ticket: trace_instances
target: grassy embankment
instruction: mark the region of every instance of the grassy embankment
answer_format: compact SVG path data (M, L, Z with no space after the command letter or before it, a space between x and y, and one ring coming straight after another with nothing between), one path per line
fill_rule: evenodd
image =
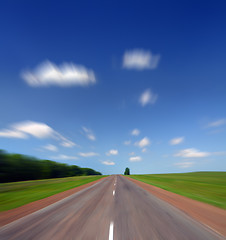
M99 179L106 176L78 176L74 177L62 178L40 180L28 181L8 183L0 183L0 211L4 211L12 209L26 204L37 200L42 199L61 192L74 188Z
M216 206L223 209L226 209L226 172L194 172L190 173L166 174L129 175L131 178L153 185L166 190L172 192L203 202Z

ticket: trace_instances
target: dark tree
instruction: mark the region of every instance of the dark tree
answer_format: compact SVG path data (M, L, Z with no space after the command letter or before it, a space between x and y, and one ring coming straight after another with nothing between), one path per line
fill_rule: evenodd
M74 176L101 175L101 173L89 168L81 168L75 165L69 165L48 160L40 160L33 157L23 155L19 154L9 154L2 150L0 150L0 183L7 182L31 180L43 179L54 178L69 177Z
M127 167L125 170L124 175L130 175L130 169Z

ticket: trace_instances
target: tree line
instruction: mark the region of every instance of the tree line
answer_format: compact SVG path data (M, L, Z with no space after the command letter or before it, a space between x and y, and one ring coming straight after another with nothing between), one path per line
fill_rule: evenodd
M94 170L90 168L82 168L78 166L74 165L70 165L49 160L40 160L33 157L23 155L19 154L10 154L0 149L0 183L9 182L44 179L55 178L69 177L76 176L98 175L102 175L101 173Z

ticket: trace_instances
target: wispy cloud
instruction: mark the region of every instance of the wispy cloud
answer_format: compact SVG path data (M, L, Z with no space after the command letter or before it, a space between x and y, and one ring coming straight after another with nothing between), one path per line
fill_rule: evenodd
M53 151L54 152L58 151L58 148L54 145L50 144L46 144L48 145L43 146L43 148L49 151Z
M2 129L0 132L0 137L11 138L16 138L25 139L29 137L24 133L19 131L18 132L15 128L14 130Z
M133 156L131 155L135 155L135 152L130 152L128 155Z
M118 155L118 150L116 149L113 149L109 150L106 154L107 156L114 155Z
M111 166L109 165L115 165L115 162L111 161L102 161L102 164L107 165Z
M142 158L139 156L133 156L135 157L131 157L130 156L129 161L133 162L137 162L142 161Z
M154 104L156 101L158 97L158 95L153 93L150 89L148 89L144 91L141 95L139 99L140 104L144 107L145 105L150 104Z
M184 161L186 162L182 162L174 163L174 165L180 168L188 168L193 166L194 164L194 162L188 161Z
M169 141L169 144L172 145L176 145L182 143L184 141L184 137L176 137L178 138L174 138Z
M63 137L62 140L64 141L61 142L61 146L65 147L70 148L74 146L78 146L78 145L71 141Z
M37 66L35 70L31 71L30 70L24 71L23 71L21 75L27 84L33 87L58 86L62 87L75 86L87 86L91 84L95 84L96 82L95 76L93 71L91 70L86 69L85 67L80 65L76 65L72 63L63 63L62 65L58 66L53 63L49 61L46 61Z
M142 150L143 153L147 152L147 150L148 149L144 148Z
M156 69L158 65L160 58L160 54L154 55L149 51L144 50L140 49L134 49L125 52L123 58L123 68L128 69L144 70L145 69Z
M140 146L138 147L143 148L151 144L150 140L146 137L145 137L139 141L135 143L135 146Z
M226 119L220 119L209 123L209 124L206 126L210 128L213 127L220 127L218 126L226 125Z
M79 158L75 156L70 156L62 154L59 155L55 156L51 156L50 159L57 160L76 160Z
M96 138L94 134L91 129L85 128L87 127L82 127L84 133L89 140L94 141L96 140Z
M213 152L212 155L219 156L226 156L226 151L223 151L219 152Z
M224 132L225 130L221 128L216 128L218 129L214 128L214 130L208 132L209 135L218 134Z
M34 137L42 139L43 138L50 138L55 136L56 134L56 132L50 127L47 124L38 122L29 121L25 121L23 122L17 123L12 125L12 129L16 129L15 130Z
M124 140L124 145L130 145L131 143L131 141L129 140L125 141Z
M77 145L63 136L46 124L45 123L30 121L24 121L22 122L16 123L11 125L10 129L4 129L0 131L0 137L15 138L19 138L23 139L28 138L31 136L40 139L52 138L61 141L61 145L65 146L66 147L72 147Z
M81 152L77 155L79 155L83 157L88 157L99 156L99 154L95 152L89 152L83 153L85 152Z
M138 129L134 129L131 131L131 135L136 136L138 136L140 134L140 130Z
M174 156L178 157L187 158L199 158L206 157L211 155L211 153L207 152L202 152L194 148L187 148L189 149L184 149L175 154Z

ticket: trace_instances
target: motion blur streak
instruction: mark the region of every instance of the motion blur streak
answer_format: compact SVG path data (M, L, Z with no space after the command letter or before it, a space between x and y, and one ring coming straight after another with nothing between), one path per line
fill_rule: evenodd
M0 239L4 240L9 239L25 240L32 239L59 239L94 240L92 239L104 240L109 239L109 230L116 240L126 240L132 239L145 240L156 239L183 239L210 240L221 239L216 234L207 229L202 225L187 216L177 209L163 201L148 193L127 179L121 176L111 176L104 179L100 182L92 186L37 212L5 226L0 229ZM113 185L117 178L117 194L112 196ZM112 221L115 227L109 228Z

